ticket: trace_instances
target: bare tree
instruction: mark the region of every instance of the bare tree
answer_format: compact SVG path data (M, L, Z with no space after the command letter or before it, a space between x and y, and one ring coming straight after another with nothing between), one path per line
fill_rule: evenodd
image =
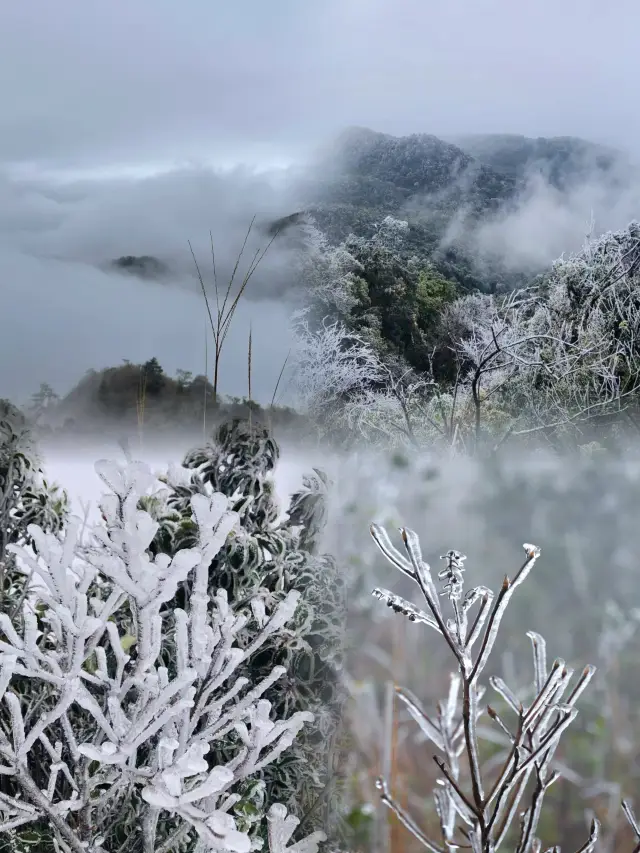
M508 416L509 423L498 440L498 445L511 436L527 436L537 433L549 438L567 431L580 432L587 422L629 411L640 387L640 350L637 343L640 326L640 273L640 227L631 225L626 231L606 235L587 244L580 254L556 262L549 277L533 287L497 299L476 294L464 297L444 310L443 325L448 330L463 371L463 383L472 399L474 444L480 443L485 411L495 404ZM492 439L500 432L491 429Z
M331 322L325 319L317 330L311 327L303 311L294 316L293 326L295 342L290 363L290 381L301 409L319 425L327 429L341 427L348 423L348 411L349 401L376 383L383 384L387 377L384 364L370 345L357 335L351 333L338 321Z

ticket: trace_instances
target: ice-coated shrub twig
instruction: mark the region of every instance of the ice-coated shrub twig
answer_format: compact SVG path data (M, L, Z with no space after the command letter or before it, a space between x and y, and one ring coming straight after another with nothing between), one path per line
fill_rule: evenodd
M129 849L152 853L177 849L195 851L248 851L258 846L232 815L242 796L237 787L283 752L312 715L301 710L286 719L271 719L271 704L261 696L286 671L280 666L254 685L235 671L292 617L300 594L291 591L270 613L261 613L253 641L241 648L236 638L252 616L232 610L222 589L212 598L207 591L208 567L239 520L222 494L192 496L191 507L198 534L196 547L153 558L148 549L158 524L136 505L155 480L146 465L99 462L95 468L111 491L100 504L105 525L95 527L92 544L80 546L77 524L70 524L63 539L30 525L34 548L13 546L20 570L34 578L22 606L20 626L16 627L4 612L0 619L0 834L27 824L45 823L57 849L66 853L110 853ZM275 805L270 812L271 853L314 853L324 836L317 832L292 847L286 847L297 821ZM110 836L113 819L121 809L136 809L128 841L122 846ZM17 676L38 687L39 713L35 715L13 685ZM190 590L184 609L160 610L186 579ZM167 642L173 654L167 664Z
M524 544L526 558L513 579L506 577L497 595L482 585L463 593L464 555L452 550L443 558L447 564L437 577L445 586L439 595L429 564L424 562L417 534L406 528L400 528L406 555L395 548L383 526L371 525L373 540L390 563L418 584L427 604L427 613L387 590L376 588L372 594L409 619L432 627L444 638L457 662L447 700L439 704L435 716L429 716L415 697L401 688L396 688L397 696L441 755L433 756L441 774L433 798L440 823L441 839L436 842L427 837L410 815L395 800L387 779L378 779L382 801L431 853L442 853L465 848L477 853L495 853L507 842L509 830L518 818L520 827L515 853L540 853L543 844L535 837L545 793L560 775L552 763L561 736L577 715L576 703L596 671L592 666L585 667L573 687L569 688L574 672L559 658L548 668L545 642L539 634L529 632L533 648L535 695L530 704L525 706L500 678L490 678L490 683L516 717L512 724L489 705L486 710L490 719L509 740L510 747L504 764L490 781L481 770L477 724L483 709L479 706L485 690L478 682L491 654L504 613L515 590L528 577L541 551L535 546ZM601 825L593 819L589 838L577 853L593 853ZM523 808L522 801L529 782L533 781L529 805ZM451 616L445 615L441 597L450 603ZM462 764L468 766L468 780L462 779ZM550 847L547 853L560 848Z
M640 825L630 802L623 799L622 802L622 808L624 813L638 840L638 842L634 848L632 853L640 853Z

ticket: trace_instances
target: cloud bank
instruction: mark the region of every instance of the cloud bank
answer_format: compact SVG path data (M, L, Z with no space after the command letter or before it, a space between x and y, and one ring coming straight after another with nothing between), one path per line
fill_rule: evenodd
M210 233L213 238L219 287L224 291L254 215L256 220L238 269L234 295L256 252L265 249L269 241L262 227L274 217L290 211L288 195L275 178L245 170L218 172L202 168L186 168L148 178L73 182L17 179L6 173L0 176L0 279L2 283L3 333L0 337L0 395L23 401L45 381L62 395L89 369L117 365L125 358L137 363L156 355L169 374L182 367L196 374L204 372L205 329L208 321L189 241L201 268L210 299L215 304ZM253 332L254 392L257 399L269 399L290 344L288 324L291 305L285 298L291 283L291 255L276 241L267 252L248 285L229 332L222 372L222 393L246 393L246 353L250 324ZM147 282L109 269L108 262L123 255L153 255L166 263L170 273L158 282Z

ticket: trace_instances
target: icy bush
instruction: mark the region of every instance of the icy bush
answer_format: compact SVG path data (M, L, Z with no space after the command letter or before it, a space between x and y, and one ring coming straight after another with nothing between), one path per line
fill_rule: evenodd
M194 545L190 506L193 496L221 493L229 497L232 509L239 514L241 526L211 561L208 576L209 590L225 589L231 607L253 600L253 607L273 608L291 589L300 594L299 607L284 631L271 635L258 654L242 664L237 673L254 681L267 677L274 666L285 666L289 677L277 680L264 694L280 717L297 710L313 711L315 724L302 731L290 750L261 771L267 800L281 802L305 815L305 828L328 830L331 819L331 797L335 797L337 779L333 767L341 706L340 673L342 662L344 607L344 572L339 572L334 559L318 553L326 517L327 477L319 470L304 478L302 487L293 495L285 518L276 499L273 475L281 452L270 431L261 425L235 419L218 427L209 443L187 453L181 467L173 467L163 479L166 488L145 502L160 524L151 549L172 556L181 548ZM252 641L252 632L246 628L237 637L241 647ZM170 607L179 606L184 592L181 584Z
M85 537L74 519L62 537L29 525L33 546L11 545L19 571L29 578L28 591L14 625L5 612L0 613L0 834L19 843L28 829L39 850L53 849L76 853L168 853L172 851L249 851L262 845L254 828L262 819L262 802L252 778L290 746L298 732L314 715L300 710L283 719L274 715L264 693L287 672L278 665L256 683L238 675L238 670L293 618L301 595L291 590L272 606L262 601L245 610L231 609L225 590L208 591L209 567L233 530L240 534L239 518L221 493L193 495L190 499L195 544L170 556L149 552L159 524L137 506L155 479L141 462L122 466L102 461L95 468L110 490L100 503L104 522ZM282 805L273 804L266 815L270 853L313 853L324 836L320 832L288 847L297 822ZM182 606L169 612L162 606L173 599L180 583L186 591ZM255 627L250 641L241 645L237 639L251 622Z
M23 584L22 578L13 571L14 557L7 549L11 544L23 544L29 541L28 526L34 523L51 532L61 529L67 517L68 507L67 495L55 485L48 483L44 476L32 432L24 416L9 402L0 399L0 608L6 596L8 600L14 601L20 596Z

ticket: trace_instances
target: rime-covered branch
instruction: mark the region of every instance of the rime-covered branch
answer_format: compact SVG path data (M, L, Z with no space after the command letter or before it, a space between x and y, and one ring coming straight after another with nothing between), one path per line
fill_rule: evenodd
M383 802L430 852L445 853L466 845L476 853L494 853L508 844L518 853L529 853L542 847L535 835L545 794L559 776L553 760L561 736L577 715L576 703L596 670L587 665L572 686L574 671L559 658L548 668L545 642L541 636L530 631L534 663L534 698L526 705L499 678L489 680L516 719L511 723L490 705L485 708L490 720L508 743L503 765L491 782L480 767L478 722L483 710L480 705L485 689L478 684L493 649L504 613L515 590L529 575L541 552L536 546L524 544L525 560L512 579L505 577L497 596L485 587L476 587L463 595L466 556L452 550L442 558L446 564L435 579L428 563L424 561L416 533L403 527L401 531L405 554L396 549L383 527L371 525L372 537L388 561L418 585L427 603L427 612L387 591L376 589L373 594L408 619L432 627L443 637L457 662L447 700L439 704L436 715L428 715L417 698L399 687L396 695L440 754L433 757L441 773L434 796L441 834L439 842L426 837L413 818L395 800L387 779L378 780ZM594 819L589 839L580 851L594 851L600 827ZM522 806L529 781L534 781L529 806ZM517 817L520 823L517 843L509 834ZM447 601L452 614L447 617L440 598ZM467 779L462 778L461 764L468 766ZM438 594L436 580L445 585Z
M77 523L70 524L63 539L32 525L28 530L35 547L12 546L19 570L32 578L22 609L22 629L15 628L4 612L0 616L0 771L8 784L0 798L0 833L31 823L46 822L61 850L77 853L110 853L121 847L111 836L113 820L123 796L138 809L130 843L139 832L145 853L169 848L172 838L193 838L196 851L250 851L252 840L233 815L243 796L242 784L290 746L299 729L314 716L302 710L285 719L273 719L265 691L286 672L281 666L253 685L235 671L294 616L300 593L290 591L273 610L233 611L222 589L212 598L208 590L208 567L240 520L222 494L192 496L192 516L198 532L196 547L179 550L173 557L148 552L159 525L137 504L155 480L146 466L134 462L125 467L102 461L95 468L111 491L100 504L105 524L95 527L90 545L80 548ZM40 714L32 715L13 686L16 677L27 680L39 695ZM184 608L162 609L185 581L189 592ZM251 643L239 646L236 638L251 619L258 619ZM316 833L295 850L315 851L323 835ZM278 832L270 853L285 851L286 831ZM280 812L276 808L272 821L290 827Z

